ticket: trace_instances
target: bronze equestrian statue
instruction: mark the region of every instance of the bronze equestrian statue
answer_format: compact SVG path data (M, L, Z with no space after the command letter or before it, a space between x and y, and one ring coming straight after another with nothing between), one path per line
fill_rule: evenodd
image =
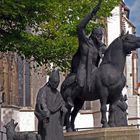
M67 100L67 94L70 94L70 93L67 93L68 89L71 89L71 97L73 98L74 106L74 108L71 113L71 107L68 107L68 112L66 116L66 127L67 131L74 130L74 123L76 115L83 105L84 101L91 101L99 99L101 104L101 115L102 115L101 119L102 127L108 127L115 126L113 117L114 103L121 99L122 91L126 83L126 79L123 72L126 60L126 56L131 53L131 51L135 50L140 47L140 37L136 37L135 35L130 34L126 34L120 36L113 41L109 46L105 53L102 61L100 65L96 70L92 72L91 77L91 90L92 91L88 92L86 84L80 94L77 94L77 97L73 96L76 93L72 92L76 90L73 89L76 88L77 84L76 78L74 79L73 77L73 83L68 81L69 84L65 84L68 82L64 81L62 87L61 93L65 101ZM109 121L107 123L106 113L107 109L106 105L109 104L112 111L110 115Z
M101 119L102 127L112 127L116 126L113 119L114 113L114 104L121 98L122 94L122 90L126 83L126 79L123 73L127 54L129 54L134 50L140 47L140 37L136 37L135 35L129 34L122 34L112 42L106 50L100 66L98 68L98 56L100 48L105 45L99 40L102 38L95 38L97 39L94 44L92 38L84 38L83 34L83 30L88 21L94 16L100 7L101 0L99 0L97 5L92 12L88 14L81 23L85 25L79 27L82 28L79 39L79 47L77 52L74 56L72 62L72 66L71 71L64 81L61 86L61 93L64 99L67 104L68 112L65 119L65 123L67 131L74 130L74 124L75 118L78 112L82 107L85 101L93 101L99 99L101 104ZM110 104L110 111L109 120L108 122L106 116L107 109L106 104ZM83 55L87 56L85 61L80 60L83 56ZM98 42L99 47L95 45ZM85 63L80 66L82 62ZM70 109L74 106L73 110ZM89 47L89 50L85 49ZM85 54L81 54L85 51ZM81 40L81 35L83 37ZM80 82L80 78L82 79ZM80 29L76 30L79 31ZM82 68L79 70L80 67Z

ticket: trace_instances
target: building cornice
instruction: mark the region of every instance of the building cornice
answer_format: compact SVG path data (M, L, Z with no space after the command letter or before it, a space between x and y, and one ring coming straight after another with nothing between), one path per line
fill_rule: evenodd
M126 17L123 15L123 17L128 23L129 24L135 29L136 28L132 22Z

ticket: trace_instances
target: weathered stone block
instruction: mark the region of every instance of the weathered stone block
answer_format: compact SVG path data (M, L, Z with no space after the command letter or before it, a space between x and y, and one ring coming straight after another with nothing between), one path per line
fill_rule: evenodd
M63 134L65 135L65 140L139 140L140 138L140 130L136 128L128 127L117 127L113 128L103 128L91 130L86 131L72 132L67 133Z

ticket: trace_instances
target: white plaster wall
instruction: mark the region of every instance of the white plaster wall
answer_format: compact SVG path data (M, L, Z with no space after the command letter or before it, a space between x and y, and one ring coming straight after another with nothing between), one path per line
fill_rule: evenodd
M78 113L78 114L75 121L75 128L84 128L93 127L94 122L93 121L93 115L91 114L82 114Z
M116 38L120 35L120 7L118 6L112 10L112 16L108 18L107 19L107 27L108 31L107 29L108 35L108 45Z
M35 131L35 116L33 111L28 111L30 112L24 111L26 112L21 111L23 112L20 112L20 122L19 123L20 131Z
M132 27L126 22L125 21L126 32L130 33L131 35L132 33Z
M131 53L128 57L127 55L126 62L126 68L127 72L125 76L127 81L128 89L128 93L127 94L129 97L132 96L133 87L133 83L132 79L133 81L131 74L132 76L132 55Z

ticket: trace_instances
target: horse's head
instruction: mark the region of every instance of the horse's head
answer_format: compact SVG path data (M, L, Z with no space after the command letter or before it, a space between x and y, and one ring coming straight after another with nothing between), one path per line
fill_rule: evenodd
M108 63L112 63L116 66L117 65L122 70L124 67L125 62L126 58L126 55L131 53L131 51L136 50L138 48L140 48L140 37L134 36L136 35L128 34L122 34L111 43L106 51L103 59L101 65Z
M124 34L126 35L121 35L120 37L122 40L124 51L127 55L128 54L132 52L130 51L137 50L135 49L140 48L140 37L134 36L136 35L128 34Z

